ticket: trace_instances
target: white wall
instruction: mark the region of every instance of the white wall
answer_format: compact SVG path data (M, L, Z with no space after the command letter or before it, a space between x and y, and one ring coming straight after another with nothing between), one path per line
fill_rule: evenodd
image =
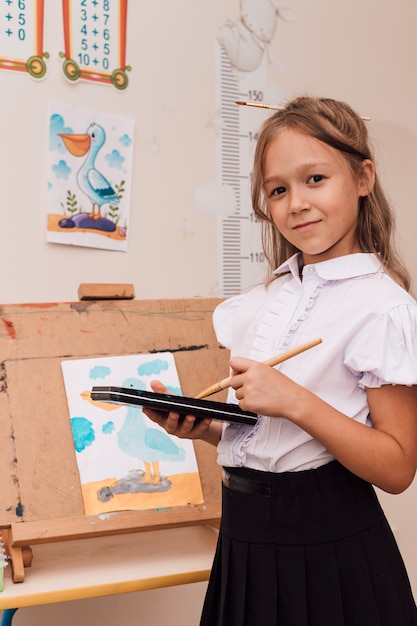
M2 226L0 233L1 276L0 303L75 300L80 282L133 282L138 298L162 298L218 295L217 228L216 218L194 210L193 189L216 176L216 135L209 122L215 110L214 32L228 17L235 19L239 12L239 0L166 0L162 2L129 1L127 61L132 67L129 88L121 94L111 87L66 83L57 54L63 47L60 25L61 3L56 0L46 0L45 49L51 53L46 80L41 83L19 73L0 72L0 178ZM272 49L283 64L283 72L270 68L270 78L289 97L305 92L348 100L363 115L372 116L369 128L375 139L380 172L398 213L398 240L413 273L417 271L415 170L417 149L417 83L415 79L417 6L414 0L402 0L398 4L369 0L288 0L287 6L295 12L297 20L290 25L280 21ZM134 176L128 253L120 253L46 243L46 194L47 106L49 99L136 117ZM144 626L169 623L165 613L151 614L170 605L169 622L186 610L178 624L196 624L203 585L195 586L52 607L21 610L15 618L16 624L61 623L135 623ZM403 496L381 496L403 552L416 595L417 577L415 526L417 514L415 483ZM188 611L181 606L185 597L196 606ZM152 149L156 141L160 152ZM186 222L191 232L183 231Z
M122 93L112 87L84 82L70 83L64 79L58 52L64 50L61 28L61 1L45 0L45 48L50 54L47 76L42 82L18 72L0 71L0 171L2 226L0 230L0 252L4 269L0 289L0 302L32 302L76 299L80 282L133 282L138 297L144 298L218 295L217 219L194 209L194 189L216 176L216 135L210 120L216 109L215 94L214 48L216 29L239 15L239 0L165 0L161 3L129 0L126 62L132 66L129 87ZM413 271L417 264L413 234L417 219L414 207L414 157L417 147L416 82L413 78L417 44L414 31L417 15L415 0L401 0L401 10L376 0L289 0L288 5L297 16L292 24L279 20L272 51L282 64L283 70L270 69L270 80L288 97L305 92L345 99L364 114L372 116L370 130L377 138L378 156L387 189L398 209L399 237ZM47 106L50 99L135 118L135 142L132 202L128 253L46 243L46 166L48 130Z

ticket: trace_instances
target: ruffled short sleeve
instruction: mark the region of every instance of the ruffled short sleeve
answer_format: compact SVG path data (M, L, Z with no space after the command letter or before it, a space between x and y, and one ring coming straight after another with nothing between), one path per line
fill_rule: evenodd
M251 340L255 331L256 321L259 317L270 299L274 298L281 287L281 281L275 279L266 290L265 285L260 284L241 294L232 297L222 302L215 310L213 316L213 325L219 342L227 348L236 351L233 353L242 355L246 353L245 349L251 344Z
M224 346L229 349L231 348L232 340L236 317L237 314L244 298L243 293L228 299L219 304L214 311L213 316L213 325L218 341Z
M354 374L358 376L359 386L363 388L370 387L379 387L385 384L392 384L413 385L417 384L417 307L412 304L403 304L393 307L388 311L370 319L348 344L345 355L345 364Z

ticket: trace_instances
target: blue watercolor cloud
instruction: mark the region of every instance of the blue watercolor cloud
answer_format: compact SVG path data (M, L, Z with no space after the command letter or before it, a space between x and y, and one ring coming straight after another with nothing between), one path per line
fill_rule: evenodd
M119 151L115 149L113 149L111 153L106 155L105 158L108 164L111 168L121 169L124 161L125 161L125 158L121 155Z
M119 140L120 144L124 147L128 147L131 145L132 141L131 137L128 136L130 135L124 134Z
M83 417L75 417L71 419L71 425L74 443L75 448L77 452L83 452L87 447L92 445L95 440L95 434L92 422L87 419Z
M111 368L104 366L97 365L90 369L89 375L90 379L105 378L111 373Z
M146 375L147 376L158 374L162 371L166 371L169 366L168 361L160 359L155 359L155 360L142 364L138 366L137 371L140 376Z
M58 133L69 134L73 133L72 127L66 127L64 120L61 115L57 114L52 114L50 120L50 126L49 149L52 151L57 151L61 153L65 153L66 149L64 143Z
M105 434L111 434L114 432L115 428L114 422L112 421L110 421L108 422L102 426L102 433Z
M60 159L58 163L52 166L52 169L55 174L56 178L59 179L68 180L70 176L72 169L72 168L68 166L65 160Z

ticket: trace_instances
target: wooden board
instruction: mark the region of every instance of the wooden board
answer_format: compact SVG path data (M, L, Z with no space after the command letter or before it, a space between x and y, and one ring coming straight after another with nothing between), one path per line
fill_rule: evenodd
M35 543L131 532L148 529L216 522L220 519L220 469L216 463L216 449L203 442L196 442L195 449L203 488L204 504L159 510L121 512L105 516L85 516L61 366L61 360L169 351L174 354L183 393L192 396L228 373L228 352L217 343L212 326L212 313L219 300L194 298L178 300L107 300L57 303L4 305L0 307L0 423L2 488L0 492L0 528L12 528L13 544L19 546ZM223 392L212 399L225 400Z
M135 299L134 285L130 284L85 283L81 283L78 290L78 294L79 300L99 300L103 299L107 300L112 299Z

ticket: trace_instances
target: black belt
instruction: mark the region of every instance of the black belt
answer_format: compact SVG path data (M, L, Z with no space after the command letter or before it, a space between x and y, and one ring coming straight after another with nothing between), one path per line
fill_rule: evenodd
M272 487L271 482L259 480L254 478L248 478L229 473L229 472L223 469L222 474L222 482L229 489L248 494L271 497L272 493Z

